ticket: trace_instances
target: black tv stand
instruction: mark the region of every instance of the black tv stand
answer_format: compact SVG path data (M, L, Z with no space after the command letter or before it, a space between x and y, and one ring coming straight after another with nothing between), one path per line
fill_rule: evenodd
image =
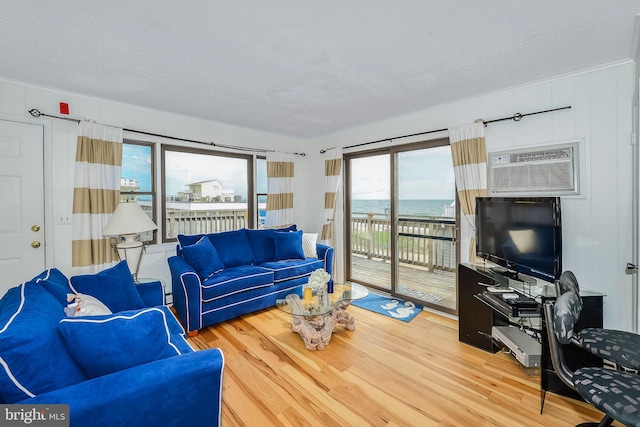
M499 346L491 338L492 326L506 326L510 324L510 318L483 301L478 295L484 293L488 287L494 287L502 284L499 278L506 277L490 268L468 264L458 264L459 341L492 353L498 352ZM577 393L564 385L555 372L552 366L546 328L543 320L541 327L541 413L545 395L547 391L581 400ZM579 330L590 327L597 328L603 328L603 294L581 288L581 296L584 306L575 330ZM588 351L572 345L563 346L565 357L572 371L582 367L591 366L602 366L602 360ZM551 286L545 286L540 297L542 303L555 299L555 287Z

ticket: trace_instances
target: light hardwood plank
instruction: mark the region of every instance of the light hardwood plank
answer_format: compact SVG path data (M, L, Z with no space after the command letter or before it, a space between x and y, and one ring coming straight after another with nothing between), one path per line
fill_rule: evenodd
M356 331L348 331L339 326L330 343L323 351L307 351L300 337L291 331L290 316L275 308L265 310L205 328L189 342L197 349L220 347L225 355L222 420L225 427L248 426L479 426L569 426L588 421L600 420L602 415L585 403L548 393L543 414L540 414L539 377L527 375L509 356L501 353L491 354L458 342L457 320L424 311L407 324L351 305L348 310L356 319Z

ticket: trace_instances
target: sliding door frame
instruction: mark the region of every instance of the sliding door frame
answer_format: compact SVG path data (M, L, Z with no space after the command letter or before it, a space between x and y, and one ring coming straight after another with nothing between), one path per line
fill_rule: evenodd
M390 155L389 148L379 148L370 150L360 151L343 155L343 160L345 168L344 179L345 184L344 199L344 225L343 227L345 248L344 253L345 281L353 281L384 292L390 292L390 290L370 283L366 283L352 278L351 247L352 249L351 230L351 214L352 210L351 201L352 184L351 175L351 160L359 158L364 158L379 155ZM390 207L393 209L391 198L392 196L390 191ZM390 274L393 275L393 269ZM392 251L393 249L393 241L392 243Z
M344 235L345 249L344 254L345 280L359 282L352 279L351 250L351 192L352 188L351 175L351 163L352 159L388 154L390 159L390 180L389 184L390 194L390 223L392 227L391 250L392 257L391 268L391 281L389 289L368 283L362 283L368 286L384 292L388 292L393 296L419 303L425 303L405 295L397 293L398 277L398 249L397 245L399 216L397 195L398 189L398 171L396 161L396 154L403 152L426 149L450 145L449 137L441 138L423 141L344 154L345 176L344 227ZM458 243L460 239L459 214L459 204L457 191L455 191L456 210L455 215L456 225L455 229L456 253L456 260L460 260L460 248ZM457 315L458 288L457 283L457 268L456 271L456 309L453 310L442 306L435 305L436 310L453 315Z

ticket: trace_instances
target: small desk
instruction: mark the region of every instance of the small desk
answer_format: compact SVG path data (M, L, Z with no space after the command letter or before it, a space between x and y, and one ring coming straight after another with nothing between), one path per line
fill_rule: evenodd
M301 299L299 294L295 293L287 295L284 299L277 299L276 306L285 313L291 314L292 330L300 335L308 350L323 350L329 343L338 324L344 324L346 329L355 331L355 319L345 311L352 301L366 297L369 293L368 289L361 285L353 283L346 283L342 285L334 285L334 293L326 293L320 298L314 294L311 299Z

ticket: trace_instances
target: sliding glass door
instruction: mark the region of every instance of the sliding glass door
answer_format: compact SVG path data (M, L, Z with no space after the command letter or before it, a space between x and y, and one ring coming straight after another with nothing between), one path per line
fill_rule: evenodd
M407 297L437 306L448 311L456 309L456 288L455 273L457 265L455 240L456 234L455 207L455 183L450 146L447 145L395 152L396 226L392 229L395 233L396 253L394 260L397 271L394 292L401 297Z
M348 200L346 236L350 249L347 259L347 278L390 293L403 299L412 300L448 313L456 313L456 282L455 273L457 264L456 232L455 182L450 148L447 139L434 141L345 156Z
M391 212L390 169L390 154L382 154L351 158L349 162L350 204L349 238L351 243L350 259L351 269L351 280L370 285L387 291L391 291L391 243L390 224Z

